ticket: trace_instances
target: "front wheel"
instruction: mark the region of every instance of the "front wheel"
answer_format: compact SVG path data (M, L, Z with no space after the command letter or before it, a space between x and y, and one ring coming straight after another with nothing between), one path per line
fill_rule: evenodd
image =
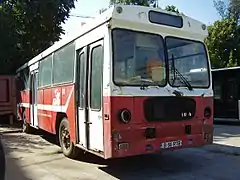
M61 122L59 126L59 141L63 154L67 157L74 159L78 156L79 152L78 148L76 147L75 146L73 142L71 142L69 128L69 121L65 117Z

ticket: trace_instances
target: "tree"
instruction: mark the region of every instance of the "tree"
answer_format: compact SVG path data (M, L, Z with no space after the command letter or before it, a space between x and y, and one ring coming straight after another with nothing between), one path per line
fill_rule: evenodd
M214 6L216 9L221 18L226 18L228 16L227 7L224 1L220 0L213 0Z
M180 13L178 9L175 7L177 6L169 5L165 7L165 10L172 12L174 12L178 14Z
M239 42L240 42L239 34L240 30L235 21L234 18L228 18L230 19L224 18L226 19L219 20L213 23L214 24L208 27L209 35L206 39L205 42L208 48L210 58L213 68L217 68L230 67L240 65L240 46Z
M181 12L181 14L179 11L177 7L173 5L169 5L165 7L165 10L176 13L176 14L180 15L184 15L185 14Z
M205 41L209 50L210 57L212 64L213 68L219 68L236 66L240 66L240 28L239 24L240 12L240 0L229 0L228 4L221 0L214 0L214 5L217 11L222 19L215 22L208 27L209 35Z
M120 4L133 5L148 6L154 5L157 4L157 0L110 0L110 4Z
M50 0L46 1L38 0L20 0L6 0L1 4L0 11L0 20L1 24L0 29L1 36L0 47L5 47L6 51L1 49L0 55L2 63L7 61L8 67L4 68L12 73L21 65L47 48L53 44L54 42L59 40L61 35L64 31L61 24L64 23L69 16L70 10L75 7L74 4L75 0ZM2 22L4 22L4 26L3 27ZM8 36L6 34L7 32Z
M229 5L229 9L228 7L230 16L232 16L234 19L235 20L238 22L239 22L240 16L240 1L238 0L230 0Z
M7 11L0 6L0 24L1 22L0 29L0 55L1 67L0 73L7 74L9 70L11 62L10 60L14 58L15 57L13 56L18 54L18 36L16 28L13 22L14 22L14 20L13 16L9 15Z
M214 0L214 5L217 10L219 14L223 19L226 18L232 18L236 21L239 22L240 16L240 1L238 0L229 0L229 3L227 4L226 5L225 1L221 0Z

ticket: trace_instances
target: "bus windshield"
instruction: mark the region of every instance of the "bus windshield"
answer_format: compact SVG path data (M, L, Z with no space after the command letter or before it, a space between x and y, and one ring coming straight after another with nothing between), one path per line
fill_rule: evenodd
M209 86L210 82L209 81L209 71L208 60L206 50L203 43L190 40L175 38L177 37L166 37L166 43L168 55L169 69L169 75L170 77L169 82L171 86L186 86L182 80L183 79L179 77L179 74L176 74L175 71L172 71L173 67L174 68L187 80L192 87L201 87L205 88Z
M121 86L128 85L128 86L151 85L163 86L166 84L165 61L164 47L163 38L159 35L128 30L122 29L114 29L112 33L113 33L113 67L114 65L113 73L114 71L113 79L115 84Z

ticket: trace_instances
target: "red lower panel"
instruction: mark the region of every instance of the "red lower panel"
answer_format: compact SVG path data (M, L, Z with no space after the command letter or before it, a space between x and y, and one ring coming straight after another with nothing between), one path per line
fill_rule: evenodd
M25 112L26 120L29 124L30 122L30 117L31 119L30 114L30 108L25 108Z
M203 135L202 134L199 134L195 135L189 136L171 137L159 138L151 140L141 139L143 140L138 141L124 142L129 144L128 148L126 145L121 148L123 149L119 149L119 144L117 143L113 143L113 158L124 157L144 154L155 153L165 150L183 149L184 148L197 147L212 143L212 134L208 135L208 139L205 140ZM178 147L170 148L161 148L161 143L175 141L179 141L177 140L182 140L182 145Z
M51 111L39 110L38 111L38 123L40 128L50 133L54 133L55 132L55 128L52 126L52 122L53 120L55 121L52 117L52 113Z
M143 106L144 102L148 97L126 97L121 96L117 97L104 97L104 106L103 110L104 124L104 136L105 158L109 158L129 156L150 153L156 152L160 151L160 144L163 142L173 141L178 140L182 140L183 142L182 146L174 148L175 149L192 147L201 146L212 143L213 120L213 116L206 118L204 116L204 109L207 107L213 108L213 101L212 97L192 97L196 103L196 111L194 116L189 120L179 120L166 122L160 121L149 122L145 119L144 110ZM131 121L128 123L123 123L119 121L118 114L119 110L126 108L131 111ZM154 139L147 139L145 133L145 129L151 127L155 128L156 134ZM191 126L191 130L190 135L186 135L186 126ZM129 147L124 147L124 144L119 149L119 143L124 143L128 143ZM204 133L207 133L207 139L204 139ZM149 146L150 150L147 150ZM151 151L151 147L153 148Z

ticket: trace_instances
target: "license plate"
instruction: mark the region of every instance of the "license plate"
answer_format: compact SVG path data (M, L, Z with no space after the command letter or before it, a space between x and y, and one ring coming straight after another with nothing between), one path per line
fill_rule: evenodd
M165 142L161 143L160 147L161 149L165 149L177 147L181 147L182 145L182 140L179 140L175 141Z

